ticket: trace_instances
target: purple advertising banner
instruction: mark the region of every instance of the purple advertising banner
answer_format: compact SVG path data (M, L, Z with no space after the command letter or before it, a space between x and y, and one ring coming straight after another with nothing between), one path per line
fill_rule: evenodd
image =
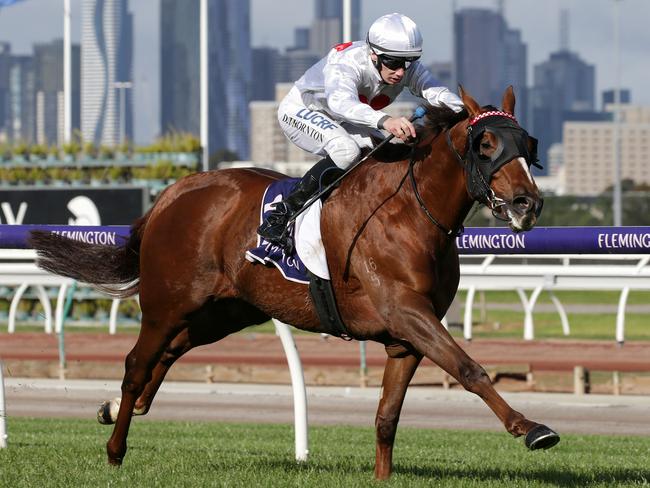
M77 240L93 244L114 245L118 245L124 242L129 235L129 226L125 225L121 226L79 226L57 225L0 225L0 248L9 249L22 249L29 248L28 240L31 231L36 230L44 230Z
M516 234L505 228L467 228L464 233L455 239L460 253L468 255L475 254L645 254L650 253L650 227L539 227L530 231Z
M459 253L465 255L489 254L650 254L650 227L540 227L524 233L516 234L505 228L467 228L463 234L456 238ZM16 249L28 248L29 231L37 229L48 230L61 235L93 244L118 245L128 238L129 226L13 225L0 225L0 248Z

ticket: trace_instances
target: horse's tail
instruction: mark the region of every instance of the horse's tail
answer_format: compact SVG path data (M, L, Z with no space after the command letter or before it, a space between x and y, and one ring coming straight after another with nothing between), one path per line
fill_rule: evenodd
M126 242L119 246L90 244L45 231L32 231L29 241L31 246L36 250L38 255L36 263L39 267L55 274L69 277L82 282L94 285L99 290L116 298L125 298L138 293L140 271L139 266L140 246L144 229L149 217L149 211L131 226L130 235Z

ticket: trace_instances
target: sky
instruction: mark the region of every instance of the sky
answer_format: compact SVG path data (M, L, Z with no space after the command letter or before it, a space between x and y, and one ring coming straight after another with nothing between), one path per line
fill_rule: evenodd
M632 102L650 107L650 0L619 0L620 22L620 72L615 68L614 25L615 0L504 0L506 19L510 28L521 30L523 40L528 46L528 80L531 85L533 66L547 59L550 53L559 48L559 9L569 10L569 47L578 53L583 60L596 66L596 92L598 105L601 91L615 86L619 72L621 87L632 89ZM130 0L129 4L134 16L135 39L134 44L135 138L137 143L147 143L159 132L159 0ZM459 8L477 7L494 8L497 0L411 0L399 3L387 0L362 0L362 29L364 33L375 18L398 9L412 18L421 28L424 39L424 61L451 61L453 26L452 18L453 2ZM30 54L34 42L48 42L57 37L62 37L62 20L63 0L24 0L12 6L0 9L0 41L10 41L14 54ZM294 27L309 26L313 16L313 0L251 0L251 33L253 46L270 46L282 49L292 44ZM81 0L71 0L73 40L80 39Z

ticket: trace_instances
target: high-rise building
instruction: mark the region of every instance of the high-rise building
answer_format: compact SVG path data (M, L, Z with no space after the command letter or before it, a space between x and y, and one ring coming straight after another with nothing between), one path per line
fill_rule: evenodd
M249 143L250 121L248 106L251 94L252 68L250 37L250 0L217 0L210 4L209 22L210 28L210 51L209 55L210 71L209 95L210 99L209 128L209 147L211 153L226 150L236 153L241 159L247 159L249 155Z
M594 96L595 92L595 71L594 66L586 63L575 53L565 50L561 50L551 54L549 60L534 66L534 83L531 100L532 110L532 132L540 141L539 151L540 159L544 160L551 145L562 140L563 123L569 121L595 121L609 118L609 115L595 112Z
M306 50L310 49L310 29L305 27L299 27L294 29L294 44L293 49Z
M351 17L352 25L351 33L352 39L343 40L343 0L316 0L315 5L315 17L310 30L309 49L314 52L317 56L322 57L335 45L343 41L355 41L361 39L360 34L361 0L351 0Z
M0 142L6 141L9 137L9 107L8 103L9 99L9 72L11 64L11 47L9 43L4 42L0 42Z
M248 105L252 92L252 54L250 44L250 0L208 0L209 124L209 134L208 149L211 154L227 151L236 153L239 158L247 158L249 153L249 116ZM163 0L161 7L161 126L164 131L172 129L190 132L198 136L200 132L200 55L199 35L200 5L199 0Z
M132 16L127 10L127 0L82 0L82 15L81 104L83 110L81 129L85 141L112 146L132 138L132 51L133 29Z
M284 77L281 81L294 82L300 78L304 73L321 59L320 57L310 50L293 50L287 52L283 57L282 61L284 64L282 65Z
M13 56L9 74L9 130L8 135L11 140L16 141L35 141L35 110L34 101L35 85L33 59L31 56Z
M35 124L36 124L34 140L41 144L62 144L64 140L63 79L63 52L64 48L62 39L58 39L49 43L35 44L33 61L34 81ZM72 77L72 129L79 129L80 106L79 93L80 71L80 49L78 45L73 45L71 61Z
M527 110L526 46L521 40L520 32L509 28L501 13L487 9L470 8L457 11L454 15L454 38L455 78L480 104L500 106L505 88L509 85L513 86L517 100L516 115L525 126Z
M252 80L251 91L251 100L258 101L267 101L274 100L275 92L275 84L284 80L285 75L280 71L283 67L282 56L277 49L269 47L252 48L252 63L255 72L255 76Z
M188 132L198 136L200 132L200 59L199 30L200 12L198 0L162 0L160 14L161 76L160 104L161 128L164 133L173 130Z

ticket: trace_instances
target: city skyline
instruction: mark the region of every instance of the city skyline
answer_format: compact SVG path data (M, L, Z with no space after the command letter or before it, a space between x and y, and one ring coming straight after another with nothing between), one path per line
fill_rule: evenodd
M598 106L602 90L614 87L615 80L612 18L614 6L613 0L575 0L569 4L557 0L546 2L542 5L533 1L505 2L505 16L510 28L520 30L523 42L528 45L528 85L532 83L532 71L535 65L547 60L560 46L559 24L560 8L568 8L570 29L569 48L586 61L596 66L596 102ZM134 70L135 132L136 142L148 142L159 132L160 66L158 47L159 37L159 0L139 0L128 4L134 15ZM650 2L639 0L624 0L620 2L621 48L621 87L631 89L633 103L650 105L650 94L645 89L645 74L650 56L647 47L650 43L650 34L643 24L650 14ZM11 42L13 54L30 54L34 43L48 42L62 35L62 21L53 23L51 19L62 18L62 2L50 0L27 0L0 10L0 41ZM309 26L314 16L314 3L283 0L272 2L251 0L251 46L270 46L283 49L293 44L294 28ZM452 2L436 2L436 9L431 9L431 2L414 0L407 5L399 6L402 12L414 18L422 29L425 41L424 62L452 60ZM373 19L395 8L391 3L383 0L362 2L361 33L365 31ZM73 41L78 42L80 38L80 0L72 0ZM496 2L489 0L457 0L457 8L480 7L496 8ZM25 30L26 22L32 26Z

